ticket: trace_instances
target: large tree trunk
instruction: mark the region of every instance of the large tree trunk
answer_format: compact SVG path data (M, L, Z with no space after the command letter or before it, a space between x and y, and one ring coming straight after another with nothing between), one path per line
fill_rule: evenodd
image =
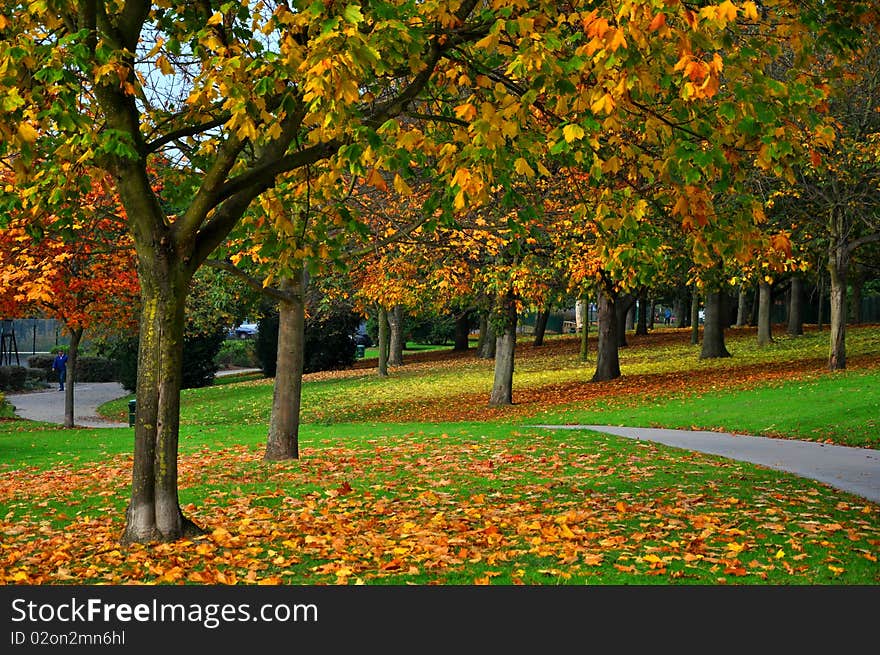
M65 384L65 394L64 427L69 428L75 427L74 418L74 389L79 352L79 348L83 332L83 328L77 328L75 329L69 329L71 336L69 347Z
M589 299L585 297L580 304L580 310L582 315L581 319L580 346L580 360L585 363L588 359L589 349L590 308Z
M850 323L856 325L860 325L862 321L861 316L862 293L865 280L865 274L863 268L853 261L850 266L849 277L850 287L852 291L850 302Z
M699 295L695 286L692 292L691 297L690 315L691 331L691 345L697 345L699 342Z
M772 343L772 335L770 311L771 311L771 289L770 284L762 280L759 284L759 300L758 323L757 336L758 344L763 346Z
M616 309L616 298L603 287L599 292L598 301L598 332L597 365L592 381L594 382L611 380L620 377L619 355L618 346L619 341L617 333L620 325L619 314Z
M404 362L403 355L404 344L403 335L403 308L399 305L395 305L391 310L387 312L387 319L389 327L389 342L388 365L393 366L402 366Z
M825 291L824 286L824 275L820 269L818 277L818 287L817 292L818 296L817 319L817 328L820 333L823 329L824 317L824 295Z
M634 307L635 303L635 295L627 293L620 295L615 298L613 303L617 320L616 335L618 348L622 348L629 347L626 336L627 330L632 323L631 317L632 317L631 311Z
M487 315L482 315L480 323L481 338L477 350L477 357L481 359L494 359L496 352L496 335L492 322Z
M504 299L500 309L503 322L503 331L497 336L493 387L491 393L489 401L490 406L512 405L512 384L513 380L517 317L516 303L512 296L508 295Z
M390 345L390 332L388 318L388 312L384 307L380 306L378 310L378 364L377 371L379 376L384 377L388 376L388 365Z
M736 327L744 327L746 324L746 314L747 292L745 283L741 283L739 288L738 297Z
M850 254L845 242L844 229L844 219L841 212L832 212L830 223L830 234L828 268L830 276L830 343L829 370L844 370L846 366L846 332L847 304L846 300L847 290L847 280L850 262Z
M123 543L146 543L152 541L169 541L198 534L202 531L182 514L178 497L178 449L180 393L182 374L182 356L185 300L191 274L172 267L169 262L174 256L160 251L150 262L141 257L139 271L142 299L138 361L137 398L131 498L127 511Z
M298 434L301 400L304 359L304 334L305 316L303 271L280 280L279 288L289 299L279 301L279 318L276 366L270 422L264 460L298 459Z
M787 332L791 336L803 335L803 281L801 277L797 275L791 278Z
M470 324L471 315L470 311L466 311L456 317L455 322L454 345L452 350L460 352L467 351L469 348Z
M674 326L677 328L683 328L689 326L689 314L686 310L686 299L680 291L674 298L673 303L673 312L675 316L675 321Z
M648 305L647 290L646 288L642 288L639 293L638 302L638 316L635 334L638 335L648 335Z
M544 339L550 313L548 309L542 309L537 314L535 322L534 340L533 345L537 347L544 345Z
M634 295L633 297L633 301L630 305L626 313L625 318L625 331L635 331L636 319L636 300Z
M724 298L723 293L716 291L706 293L702 350L699 359L730 357L731 355L726 348L724 340L724 326L726 319L726 314L724 310Z

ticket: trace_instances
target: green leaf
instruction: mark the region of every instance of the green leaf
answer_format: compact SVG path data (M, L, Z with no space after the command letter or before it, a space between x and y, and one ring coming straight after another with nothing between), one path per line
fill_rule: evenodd
M347 23L356 24L363 22L364 18L360 10L360 5L356 5L352 4L347 6L343 11L343 16Z

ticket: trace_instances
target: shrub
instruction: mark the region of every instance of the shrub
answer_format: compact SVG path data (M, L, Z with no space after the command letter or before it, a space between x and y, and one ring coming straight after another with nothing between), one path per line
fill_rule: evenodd
M26 389L36 389L45 388L47 385L46 372L42 369L34 369L28 368L27 370L25 383Z
M116 366L114 361L108 358L91 356L79 356L77 360L77 366L75 376L76 382L110 382L116 380ZM51 369L55 355L47 355L41 354L29 356L27 360L29 368L42 371L42 379L55 381L55 374Z
M413 341L420 344L439 345L444 345L455 339L455 319L450 316L436 315L423 318L414 318L409 325L409 333Z
M250 340L238 340L226 339L221 345L220 349L216 358L216 363L218 368L241 367L259 367L259 361L257 357L254 341Z
M0 366L0 390L7 391L21 391L26 388L27 374L27 368L22 366Z
M208 386L212 383L218 367L216 357L225 338L225 330L219 329L210 334L189 334L184 336L182 371L182 388L196 388ZM136 389L137 379L138 337L130 337L117 340L110 348L115 365L116 378L126 390L133 393Z
M28 366L30 369L41 370L44 380L50 380L54 375L51 369L54 358L54 354L36 354L27 358Z
M0 390L0 419L10 418L14 418L14 407L9 403L6 400L4 393Z
M348 308L337 307L308 318L305 324L304 373L340 369L352 366L355 361L356 346L352 336L360 323L361 319L359 315ZM267 378L276 376L277 351L278 313L268 313L260 321L256 348L261 367Z

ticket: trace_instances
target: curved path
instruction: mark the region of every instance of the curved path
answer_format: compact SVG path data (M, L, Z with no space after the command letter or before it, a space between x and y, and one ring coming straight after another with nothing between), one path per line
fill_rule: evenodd
M880 503L880 450L839 446L807 441L761 437L718 432L588 425L539 425L534 427L573 430L586 430L661 443L671 446L753 463L819 481L841 490L863 497L875 503Z
M106 402L131 395L118 383L109 382L105 383L77 383L74 387L74 424L79 427L128 427L128 423L120 423L107 420L97 415L97 407ZM6 394L6 400L15 407L15 414L21 418L35 421L64 424L64 393L54 387L50 390L40 391L17 394Z

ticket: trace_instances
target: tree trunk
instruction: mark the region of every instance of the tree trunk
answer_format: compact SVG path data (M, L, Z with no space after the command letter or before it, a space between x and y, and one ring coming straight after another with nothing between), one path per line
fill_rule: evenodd
M741 283L739 288L738 297L736 327L744 327L746 324L746 314L747 292L745 283Z
M536 317L535 325L534 340L533 345L537 347L543 346L546 329L548 322L550 313L549 310L544 309L539 311Z
M817 319L817 328L820 333L823 329L824 315L824 275L820 269L818 277L818 296Z
M584 362L588 361L589 349L590 307L588 297L580 302L582 318L581 319L580 361Z
M470 323L471 311L467 311L456 317L455 325L454 344L453 350L460 352L467 351L469 347Z
M139 274L142 300L138 362L136 421L131 498L126 513L126 523L122 543L146 543L152 541L170 541L199 534L201 530L182 514L178 497L178 452L179 416L185 301L191 274L171 267L174 255L159 251L151 261L139 256Z
M656 300L652 299L649 304L648 309L648 319L647 330L652 331L655 326L655 301Z
M725 320L724 301L722 292L713 291L706 294L704 317L703 342L700 359L729 357L731 356L726 348L724 340L724 324Z
M404 340L403 339L403 308L399 305L395 305L391 310L387 312L387 319L389 326L389 342L388 365L393 366L402 366L404 362L403 357Z
M639 293L638 304L638 318L635 333L637 335L648 335L648 309L647 290L646 288L642 288Z
M298 434L301 400L304 359L304 333L305 317L304 294L305 288L302 269L291 276L281 278L279 288L290 299L280 301L276 366L271 414L264 460L298 459Z
M846 329L847 307L847 279L849 270L850 256L844 238L844 221L841 211L832 212L830 230L828 269L830 276L830 341L829 370L846 370Z
M512 383L513 379L516 336L517 315L515 299L508 295L504 300L501 309L503 313L503 332L497 336L493 387L491 393L489 401L490 406L512 405Z
M690 313L691 333L691 345L697 345L699 342L699 295L695 286L692 292L691 299Z
M760 294L756 292L752 294L752 304L750 312L749 325L753 327L757 326L758 322L759 306L759 302Z
M65 392L64 427L69 428L75 427L74 416L74 389L79 349L83 332L83 328L77 328L75 329L69 329L71 336L68 355L68 359L65 380Z
M628 327L631 323L631 312L635 303L635 296L628 293L617 296L613 303L618 322L616 330L616 335L618 348L623 348L628 347L626 335Z
M686 311L686 299L679 293L677 293L673 301L673 312L675 316L675 321L674 326L677 328L686 328L689 324L689 315Z
M791 278L788 322L787 329L787 334L791 336L796 336L803 335L803 279L799 276L795 276Z
M619 341L617 332L621 323L618 311L616 309L616 298L605 289L600 289L598 300L598 334L597 363L596 370L592 379L593 382L606 381L620 377L619 357L618 346Z
M759 298L758 323L757 335L758 345L767 345L773 342L770 313L771 309L771 289L770 284L765 281L761 281L758 288Z
M862 293L865 280L865 275L862 267L853 262L850 267L849 276L850 285L852 292L850 299L850 323L854 325L860 325L862 321L861 316Z
M378 375L382 377L388 376L388 366L390 343L390 332L388 318L388 312L384 307L380 306L378 310Z
M496 352L496 337L494 328L490 319L485 315L481 320L481 343L478 347L477 352L477 357L483 359L494 359Z

